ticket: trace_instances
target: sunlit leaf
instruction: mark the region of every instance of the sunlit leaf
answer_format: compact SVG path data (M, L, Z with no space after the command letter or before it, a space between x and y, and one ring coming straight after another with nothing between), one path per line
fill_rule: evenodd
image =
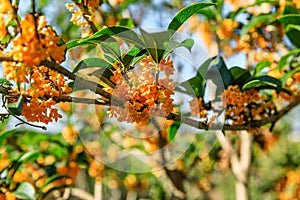
M34 200L35 198L35 190L34 188L30 183L26 182L22 182L18 187L16 190L16 191L13 192L16 197L20 199L29 200Z
M199 2L201 3L196 3L186 7L177 13L175 17L173 18L169 24L168 29L176 32L183 23L187 20L193 15L197 13L202 9L210 6L217 5L213 3Z

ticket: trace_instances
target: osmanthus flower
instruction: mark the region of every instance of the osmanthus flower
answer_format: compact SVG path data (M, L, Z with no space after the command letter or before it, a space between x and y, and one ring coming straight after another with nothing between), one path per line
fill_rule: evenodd
M245 91L241 91L239 86L235 85L236 86L230 86L224 91L222 95L222 99L226 113L225 115L227 120L232 120L232 124L243 124L249 121L254 120L259 120L265 117L267 117L275 112L275 106L271 101L267 101L265 97L259 94L259 90L251 89Z
M167 117L173 110L173 100L171 96L174 94L175 85L170 77L173 73L174 69L173 63L170 58L164 59L158 64L155 64L151 57L147 57L140 61L139 66L140 72L137 73L130 71L124 75L120 70L115 70L111 79L116 85L112 93L112 102L114 105L114 100L122 100L123 106L113 105L109 109L111 118L113 115L120 121L124 121L141 125L145 125L149 123L151 117L156 116Z
M11 62L3 62L4 74L8 80L13 80L17 83L23 83L27 84L25 89L21 86L21 91L17 91L24 97L24 103L22 109L22 114L29 122L39 122L48 123L63 117L58 113L58 109L52 107L57 103L51 98L68 94L71 92L71 88L66 84L65 76L55 71L51 70L47 67L39 64L45 60L60 63L65 59L65 54L66 46L61 43L61 38L56 33L52 27L48 26L44 16L39 16L35 18L30 14L27 14L25 18L20 23L20 29L21 31L16 38L12 39L12 46L11 55L15 61Z

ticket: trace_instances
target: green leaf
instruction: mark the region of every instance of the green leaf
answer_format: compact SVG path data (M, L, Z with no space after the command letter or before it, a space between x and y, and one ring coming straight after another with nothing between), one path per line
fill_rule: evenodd
M14 115L21 115L23 103L23 98L24 97L20 96L17 102L12 103L8 104L8 108L9 112L13 114Z
M280 79L284 87L286 84L287 80L295 74L300 71L300 67L299 67L297 68L296 68L293 70L289 72L284 74Z
M168 46L166 50L166 54L172 53L171 52L175 49L180 47L184 47L187 48L191 53L191 50L194 44L194 40L190 38L185 40L184 40L181 42L170 41L168 42Z
M180 128L181 123L176 121L177 122L174 122L171 126L169 130L168 139L169 141L173 141L177 133L179 128Z
M265 14L257 16L253 16L247 24L242 27L241 34L240 32L241 37L245 36L251 29L258 25L262 23L267 24L269 24L274 21L274 18L279 14L277 13L273 13L271 14Z
M284 15L278 18L277 20L284 24L288 25L289 24L295 24L300 25L300 14L288 14Z
M40 151L35 151L31 152L27 152L17 159L17 161L22 163L34 161L40 156Z
M245 84L249 79L250 77L251 79L251 75L249 71L245 69L238 67L233 67L229 70L232 76L233 80L232 86L236 84L241 86Z
M136 57L140 57L141 56L143 57L147 51L145 50L147 49L141 49L135 46L131 48L130 48L123 58L122 60L123 66L124 64L125 69L128 69Z
M1 146L4 140L8 137L16 132L16 130L12 130L8 131L1 133L0 138L0 146Z
M254 75L255 76L256 75L264 69L265 67L269 67L271 64L271 62L269 61L262 61L258 63L255 68Z
M173 30L175 32L179 29L181 25L193 15L197 13L202 9L211 6L216 5L215 3L211 3L199 2L201 3L196 3L186 7L177 13L175 17L173 18L169 24L168 28L169 30Z
M287 32L286 33L287 36L291 42L295 47L300 48L300 41L299 39L300 31L298 31L295 29L291 29Z
M295 30L299 32L300 32L300 25L290 24L288 24L285 29L286 31L287 32L291 32L289 31Z
M196 73L198 74L194 77L186 81L179 84L175 89L176 91L187 94L192 95L198 97L202 97L204 93L204 80L201 74L200 73ZM184 88L184 90L179 88L182 87Z
M268 86L268 88L271 88L279 90L282 86L282 85L281 81L275 78L270 76L265 75L263 76L257 77L251 80L244 85L242 89L245 90L255 87L257 88L259 87Z
M17 198L27 200L34 200L35 198L35 190L33 186L30 183L26 182L22 182L18 187L15 192L12 193L17 197Z
M166 47L165 49L164 45L169 39L169 31L166 31L154 33L149 33L145 31L142 29L140 29L144 43L144 46L147 50L150 55L154 61L154 62L159 63L163 57Z
M105 42L101 42L100 44L104 53L109 55L118 60L119 62L121 58L121 53L119 47L118 42L104 41Z
M99 58L86 58L88 59L81 60L74 69L73 72L74 73L78 72L80 70L90 68L98 67L103 68L107 68L109 69L113 66L110 63L103 59Z
M225 63L222 57L217 57L217 63L216 65L219 71L223 81L225 88L229 87L231 85L232 81L232 76Z
M142 47L143 43L135 32L125 27L119 26L112 26L100 30L95 33L91 36L83 39L78 39L67 42L67 49L69 49L80 46L92 44L99 43L108 39L109 37L114 36L122 39L125 41Z
M296 54L300 53L300 48L292 50L290 52L285 55L281 57L280 61L278 62L278 66L279 70L283 69L285 65L286 64L289 57Z
M116 25L119 26L126 27L131 29L135 27L133 20L129 18L125 18L121 19L120 21L118 21Z

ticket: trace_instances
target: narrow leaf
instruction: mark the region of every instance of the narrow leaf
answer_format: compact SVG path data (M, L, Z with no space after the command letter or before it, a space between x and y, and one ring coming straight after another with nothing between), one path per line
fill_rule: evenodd
M175 32L179 29L181 25L193 15L197 13L202 9L210 6L217 5L213 3L209 3L199 2L201 3L196 3L186 7L177 13L177 15L173 18L169 24L168 29L171 30L175 31Z

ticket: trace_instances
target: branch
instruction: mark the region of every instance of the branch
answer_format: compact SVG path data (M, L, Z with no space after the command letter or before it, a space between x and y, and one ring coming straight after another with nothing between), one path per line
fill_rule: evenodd
M67 102L82 103L87 104L104 105L109 105L111 104L107 101L99 100L95 99L83 98L76 97L64 96L59 96L57 97L53 97L53 100L58 103L61 102Z
M255 120L248 122L245 124L232 124L234 125L218 123L219 124L213 124L210 127L207 123L198 121L190 118L173 113L172 113L166 118L168 119L184 123L198 129L211 130L250 130L261 127L267 124L276 122L295 107L300 103L300 97L295 97L295 99L286 107L282 109L278 112L268 117L264 118L260 120Z
M70 79L75 81L80 85L85 87L93 92L102 96L106 98L107 99L111 99L111 94L105 91L98 87L98 86L99 85L94 82L89 81L77 76L73 73L66 69L60 65L54 62L50 62L50 61L45 60L40 63L42 65L44 65L50 69L54 70L64 75Z

